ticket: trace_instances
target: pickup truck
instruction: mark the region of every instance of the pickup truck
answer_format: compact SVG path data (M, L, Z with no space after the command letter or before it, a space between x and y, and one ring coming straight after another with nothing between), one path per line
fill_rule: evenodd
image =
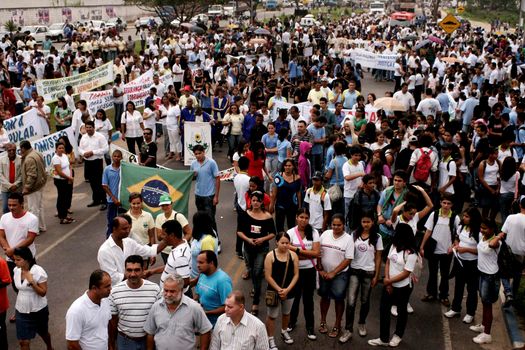
M224 7L221 5L211 5L208 10L208 16L212 17L210 18L219 17L223 17L225 14Z

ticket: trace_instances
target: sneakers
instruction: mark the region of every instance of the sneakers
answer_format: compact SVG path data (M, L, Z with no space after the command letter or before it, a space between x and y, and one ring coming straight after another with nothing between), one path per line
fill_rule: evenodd
M394 334L388 345L391 347L395 347L399 346L399 345L402 340L398 335Z
M491 334L481 333L480 334L472 339L473 341L474 342L478 344L487 344L492 342Z
M365 337L367 335L367 331L366 326L365 324L358 324L358 332L361 337Z
M414 310L410 303L408 303L407 306L407 313L409 314L413 314L414 312Z
M375 338L377 339L372 339L368 341L368 344L371 346L381 346L386 347L390 346L390 343L384 342L379 338Z
M478 325L473 325L469 327L470 330L478 333L483 333L484 331L484 326L481 324L476 324Z
M457 312L451 309L450 310L444 313L444 316L448 318L452 318L460 315L460 312Z
M277 346L276 345L274 337L269 337L269 349L272 350L278 350Z
M288 327L287 327L286 331L289 333L293 331L295 329L296 325L294 324L289 323Z
M312 330L314 329L307 329L307 338L310 340L314 341L318 338L317 337L314 331Z
M397 307L396 305L392 305L391 310L391 312L392 316L396 317L398 316Z
M463 319L462 322L466 324L471 324L473 322L474 318L475 317L467 314Z
M350 340L352 336L352 332L349 330L345 329L343 332L343 333L339 339L340 344L341 343L345 343Z
M219 241L218 244L218 251L217 251L219 255L221 252L221 241Z
M281 336L284 342L289 345L294 343L294 341L289 334L287 330L281 330Z

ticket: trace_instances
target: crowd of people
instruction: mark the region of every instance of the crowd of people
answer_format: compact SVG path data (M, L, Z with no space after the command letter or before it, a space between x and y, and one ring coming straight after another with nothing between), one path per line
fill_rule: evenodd
M13 43L7 35L0 41L0 118L4 121L29 109L36 109L43 125L59 130L73 125L79 139L60 138L52 162L52 178L57 190L56 216L61 224L75 224L71 209L75 165L81 161L92 192L91 206L107 212L106 240L96 253L100 268L89 276L89 290L71 304L66 316L67 349L190 349L198 343L201 349L277 349L277 343L294 344L293 331L302 326L308 339L315 342L319 333L346 343L354 336L355 312L359 309L357 332L361 338L373 334L368 345L397 347L402 342L412 308L409 300L423 269L429 269L424 302L438 302L448 308L445 318L461 316L464 291L468 294L463 322L478 335L472 339L477 344L491 343L492 309L502 284L508 306L517 295L525 252L525 199L521 196L525 182L525 102L524 45L516 34L501 35L465 24L451 37L429 22L417 28L390 26L388 18L363 14L304 28L293 17L283 21L273 18L265 25L270 35L260 35L251 28L213 26L203 34L161 27L149 30L139 28L140 52L135 52L135 40L125 40L114 30L103 33L70 31L63 49L43 51L31 36ZM41 154L27 141L19 142L20 156L0 126L0 146L7 156L0 158L0 180L4 215L0 219L0 242L8 261L0 260L0 347L6 348L7 287L11 282L17 295L13 316L20 348L26 350L37 333L52 350L48 326L47 273L36 262L35 239L47 230L42 198L48 172ZM141 193L119 198L121 151L108 152L113 132L119 132L129 151L137 155L141 166L156 167L158 150L168 159L183 160L183 125L197 121L211 123L213 156L206 156L204 146L193 146L196 211L190 219L173 209L172 197L162 194L157 217L144 210ZM52 112L35 88L35 81L79 74L113 60L114 121L102 109L90 116L85 99L75 101L74 88L69 85ZM231 277L219 267L220 235L232 234L218 226L215 218L221 187L217 158L226 156L235 169L233 206L237 216L235 254L245 262L242 278L252 283L250 296L234 289ZM391 81L385 96L391 107L375 104L379 97L371 91L365 96L367 72L355 58L356 49L396 56L393 70L371 68L370 75L377 81ZM142 111L124 97L123 84L152 69L154 81ZM379 309L380 329L367 329L367 315ZM379 306L370 303L371 289L382 288ZM335 322L328 326L327 317L332 300L335 306ZM320 320L314 321L315 293L319 295ZM482 304L482 319L474 323L479 296ZM266 307L265 323L258 319L261 301ZM167 86L158 79L171 73L173 84ZM449 278L455 278L452 303L449 298ZM390 332L391 315L397 317L395 333ZM159 285L147 279L160 273ZM129 211L121 212L124 201L129 201ZM72 143L78 143L79 154L74 154ZM229 151L221 153L225 140Z

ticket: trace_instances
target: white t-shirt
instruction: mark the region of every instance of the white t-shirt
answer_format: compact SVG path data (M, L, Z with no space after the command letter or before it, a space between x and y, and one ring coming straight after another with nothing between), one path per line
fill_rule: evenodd
M179 122L181 113L180 107L177 105L173 106L170 106L167 113L166 122L167 130L169 130L173 131L178 130L179 126Z
M179 275L183 278L189 278L191 273L191 248L185 240L183 243L172 249L171 253L168 257L166 265L160 279L159 285L162 289L164 282L168 275L168 274ZM189 289L189 285L184 288L184 293Z
M16 247L18 244L27 239L29 232L36 234L39 232L38 219L35 215L27 211L19 218L14 218L11 212L4 214L0 219L0 229L4 230L7 241L10 247ZM36 256L36 249L34 241L29 247L33 255ZM13 260L6 256L6 261L13 261Z
M472 249L477 247L478 242L476 242L475 238L470 236L470 230L466 230L464 225L460 230L459 235L459 246L464 248L468 248ZM474 254L469 252L465 252L463 253L459 253L459 257L464 260L472 261L477 259L477 254Z
M110 304L108 298L101 299L100 305L94 304L85 292L82 296L75 300L68 310L66 316L66 340L73 341L79 341L80 347L84 350L99 350L108 348L108 322L112 318Z
M312 250L313 246L313 243L320 241L320 237L318 231L315 229L313 229L312 234L312 240L308 240L306 237L302 239L304 246L307 250ZM303 249L296 234L296 227L288 230L287 232L290 237L290 244L295 247ZM314 267L316 263L316 259L299 259L299 269L306 269Z
M480 240L477 246L478 250L478 261L477 265L479 271L488 274L495 274L499 271L498 262L498 256L501 244L501 242L498 242L499 244L498 248L494 249L489 246L490 240L484 240L480 236Z
M109 131L111 131L113 127L110 120L108 119L103 120L101 119L96 118L94 121L95 127L95 131L100 133L101 134L105 137L108 142L109 140Z
M506 181L502 179L499 180L501 180L500 185L500 194L509 193L515 193L516 189L516 184L519 180L520 175L518 171Z
M19 291L17 295L15 308L18 312L26 314L39 311L48 305L46 296L40 297L35 291L32 286L29 286L26 279L22 280L22 269L15 266L13 279L17 288ZM41 266L35 264L30 268L30 272L34 279L35 283L42 283L47 281L48 275Z
M443 187L447 183L451 177L456 177L456 164L453 159L449 158L449 160L439 161L439 188ZM445 189L446 193L454 194L454 188L453 183Z
M237 196L237 204L245 211L247 210L246 205L246 200L245 195L248 190L249 190L249 186L250 176L242 173L241 174L237 174L234 178L234 185Z
M509 215L505 221L501 230L506 234L506 242L511 249L514 254L524 256L525 254L525 215L520 213L517 214Z
M309 222L314 228L319 229L323 228L324 215L324 211L332 210L330 198L325 190L324 195L323 203L320 202L322 197L321 192L315 193L312 188L308 188L305 195L304 201L309 204L310 219Z
M344 198L353 198L359 187L362 182L362 178L360 177L355 178L355 179L348 181L345 178L344 183ZM362 162L360 162L356 165L350 164L352 162L348 161L343 164L342 169L344 177L357 173L364 173L364 167Z
M66 154L62 154L62 156L58 156L58 154L54 154L54 155L52 159L52 163L53 167L56 165L60 165L62 171L65 175L70 176L71 176L70 165L69 159L67 155ZM54 173L53 178L58 179L65 179L59 175Z
M125 137L143 137L143 131L140 124L144 122L142 115L139 111L136 110L131 114L127 111L123 113L121 121L122 124L125 124L126 128Z
M388 256L389 262L389 275L391 279L405 270L410 272L414 271L415 265L417 261L417 255L413 253L411 254L405 251L398 252L393 244L390 248ZM400 281L393 283L393 287L400 288L409 285L410 281L410 275L408 277Z
M334 238L333 230L327 230L320 236L321 252L321 260L324 270L327 272L333 271L344 259L353 259L354 255L354 244L353 237L345 232L338 238ZM342 272L348 271L348 267L341 271Z
M356 269L360 269L366 271L375 271L375 255L376 251L380 251L384 250L381 236L379 234L377 240L375 247L370 244L368 237L365 241L360 237L357 238L354 243L355 250L354 251L354 258L351 263L351 268Z
M419 216L419 212L417 212L411 220L407 222L403 219L402 214L398 215L396 219L395 223L393 223L393 228L395 229L398 224L401 223L405 223L409 225L412 229L415 236L417 233L417 225L420 219Z
M426 98L422 100L421 100L416 110L417 112L421 112L425 117L431 115L435 117L437 113L442 111L440 103L436 99L432 98Z
M434 230L434 218L435 212L432 212L429 216L425 225L425 229L432 231L432 235L431 237L437 241L436 248L434 252L436 254L448 254L448 249L452 244L450 228L449 223L451 218L447 217L439 216L436 224L436 228ZM459 217L456 214L454 225L456 232L457 232L460 221Z

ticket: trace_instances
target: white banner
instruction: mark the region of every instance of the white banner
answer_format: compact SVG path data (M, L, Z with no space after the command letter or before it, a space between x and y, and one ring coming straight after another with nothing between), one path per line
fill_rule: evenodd
M189 166L195 158L193 152L193 147L197 145L202 145L204 148L206 157L212 158L212 148L211 127L209 123L201 122L185 122L184 125L184 165Z
M85 91L89 91L109 83L113 82L113 62L109 62L101 66L87 72L74 76L55 79L45 79L37 80L36 83L37 90L39 95L43 96L46 102L54 101L59 97L64 95L66 86L71 85L74 90L74 94L78 94Z
M127 84L125 84L123 88L124 92L124 104L131 100L134 103L136 108L144 107L145 100L149 93L150 88L153 84L153 72L151 69L146 72L137 78ZM167 86L173 85L172 76L171 74L167 74L160 77L159 81Z
M113 96L113 89L109 90L89 92L82 92L80 95L80 99L87 101L87 107L88 111L91 116L95 116L97 110L102 109L106 111L114 107Z
M76 157L80 157L79 156L76 139L72 127L69 127L65 129L52 134L42 138L35 140L31 142L34 149L42 154L47 170L50 171L53 169L51 161L55 152L55 146L59 138L66 135L68 139L73 148L74 153Z
M388 55L375 53L361 49L356 49L352 54L352 59L357 63L361 64L361 68L369 68L385 70L394 71L394 65L397 57L396 54L392 54Z
M36 109L32 109L22 114L3 121L4 129L7 131L10 142L17 144L21 141L26 140L33 139L37 137L41 137L45 134L41 127L40 117L38 117Z
M110 143L109 148L109 154L112 155L115 150L118 150L122 152L123 158L122 156L122 161L139 165L138 158L138 156L119 146L113 143Z

